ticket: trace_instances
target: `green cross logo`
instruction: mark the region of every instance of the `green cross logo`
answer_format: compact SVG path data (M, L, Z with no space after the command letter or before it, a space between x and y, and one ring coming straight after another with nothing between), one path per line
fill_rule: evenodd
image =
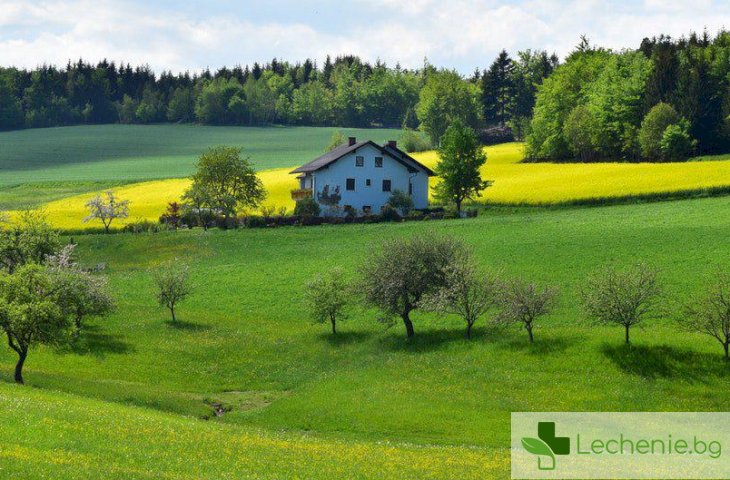
M570 452L570 437L556 437L555 432L555 422L538 422L538 438L524 437L521 440L522 445L525 450L530 453L538 456L538 470L554 470L556 466L555 455L568 455ZM544 466L541 461L543 457L549 457L551 460L550 464Z

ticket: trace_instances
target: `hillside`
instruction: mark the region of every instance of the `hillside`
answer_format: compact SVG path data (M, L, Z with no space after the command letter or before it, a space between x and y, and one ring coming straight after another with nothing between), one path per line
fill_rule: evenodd
M391 477L421 479L457 475L461 478L482 478L486 474L503 474L508 465L505 455L497 457L482 450L459 447L439 447L384 443L342 441L305 434L278 434L255 429L201 422L193 419L50 392L0 384L0 418L3 424L0 435L0 476L7 478L40 479L52 478L99 479L151 479L168 478L196 480L229 478L284 479L293 478ZM43 428L27 429L28 424L43 425Z
M25 368L28 386L63 391L100 400L135 405L193 417L212 417L212 402L232 409L216 422L289 433L309 432L349 444L389 441L417 444L479 447L498 457L509 434L509 411L655 410L728 411L730 403L720 392L730 387L730 373L714 340L681 332L667 316L634 332L634 346L624 349L621 329L589 325L575 300L582 279L601 265L647 261L659 269L667 298L680 301L701 290L705 276L729 261L725 237L730 225L729 197L637 205L550 210L494 209L473 220L274 229L76 237L85 264L106 263L121 309L105 321L95 321L74 347L60 352L45 348L32 352ZM560 286L559 308L536 331L536 344L531 348L523 331L516 328L495 330L479 323L474 341L465 341L459 320L415 314L416 339L406 343L401 325L385 328L371 311L356 310L334 339L325 327L310 325L300 303L301 286L316 273L341 264L351 275L383 237L419 235L429 230L458 236L474 248L481 266ZM169 325L165 312L155 307L148 267L172 257L191 261L197 294L179 307L180 324ZM40 397L30 393L21 407L28 419L62 412L37 413L49 409ZM181 422L180 446L198 431L194 420L165 419L175 425ZM0 380L11 382L12 354L0 348ZM202 422L203 432L225 432L232 427ZM18 456L16 467L28 472L34 460ZM147 439L129 445L131 452L146 449ZM3 418L11 413L8 402L0 403Z

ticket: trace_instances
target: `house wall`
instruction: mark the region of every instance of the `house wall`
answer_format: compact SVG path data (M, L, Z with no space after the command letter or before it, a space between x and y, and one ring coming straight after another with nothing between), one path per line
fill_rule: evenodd
M379 213L381 208L387 203L393 191L400 190L407 193L409 181L413 184L413 191L412 196L415 208L421 209L428 207L428 177L425 172L410 173L404 165L370 145L366 145L361 148L343 157L327 167L312 173L314 177L315 191L314 196L316 200L327 184L331 194L338 186L341 196L339 205L342 210L347 204L357 209L358 214L363 214L363 206L371 206L371 213ZM355 191L346 190L346 178L355 178ZM391 192L382 192L382 181L391 179ZM356 156L364 156L364 167L356 167ZM383 157L383 167L375 167L375 157ZM327 206L319 202L324 215L327 211ZM370 186L365 185L368 178L371 182Z

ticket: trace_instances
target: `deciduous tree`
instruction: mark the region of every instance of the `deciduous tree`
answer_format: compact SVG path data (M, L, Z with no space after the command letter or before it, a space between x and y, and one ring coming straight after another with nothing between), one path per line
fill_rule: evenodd
M411 314L419 305L424 296L445 286L447 267L453 263L456 257L464 249L464 245L450 237L439 237L428 234L410 238L401 238L385 241L376 252L361 268L361 281L358 289L363 295L366 303L379 309L384 316L383 321L390 321L395 317L400 317L405 327L408 339L415 335Z
M726 361L730 359L730 276L720 273L714 282L710 282L707 291L695 301L686 306L681 322L684 327L691 331L704 334L716 339L722 345Z
M655 270L644 264L621 270L609 267L589 278L582 289L582 303L587 313L597 322L607 324L617 324L623 326L625 331L625 344L630 344L630 327L641 323L655 314L657 301L660 291Z
M123 200L119 198L110 190L102 194L98 194L85 204L90 213L82 221L87 222L94 220L98 220L102 222L106 233L109 233L111 224L114 220L127 218L129 214L129 200Z
M33 264L20 266L14 273L0 272L0 328L5 332L9 347L18 354L14 376L16 383L23 384L23 368L30 349L39 344L51 345L61 343L67 340L71 324L69 317L59 305L59 291L46 267Z
M557 289L553 287L546 287L540 288L536 284L519 279L513 279L505 284L499 296L500 311L497 316L497 323L517 323L522 325L528 333L530 343L534 343L534 323L538 318L547 314L552 310L557 293Z
M199 192L205 192L211 207L219 211L227 219L235 215L239 208L257 208L266 196L266 192L261 181L258 177L248 158L241 158L241 148L221 146L212 148L200 156L196 168L196 172L192 178L193 182L191 188Z
M440 160L436 167L436 172L440 177L441 181L436 187L436 193L439 198L448 202L454 202L459 212L463 201L479 195L479 194L492 183L481 178L480 167L486 163L487 157L473 130L457 119L446 131L443 137L439 151Z
M332 334L337 334L336 326L337 322L347 318L347 308L351 294L341 268L334 268L327 272L321 274L316 277L306 285L305 294L305 300L311 317L317 323L325 323L329 322L331 326Z
M154 270L152 276L157 289L156 293L157 299L159 305L167 308L170 312L172 321L176 321L175 309L177 305L191 295L193 291L193 287L190 281L189 268L187 265L174 261L160 266Z

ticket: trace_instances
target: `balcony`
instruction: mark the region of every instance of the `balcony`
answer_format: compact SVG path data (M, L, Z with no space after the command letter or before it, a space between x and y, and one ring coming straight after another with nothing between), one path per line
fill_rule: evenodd
M308 197L312 197L312 189L310 188L301 188L299 189L295 189L291 190L291 198L295 201L299 201L303 199Z

